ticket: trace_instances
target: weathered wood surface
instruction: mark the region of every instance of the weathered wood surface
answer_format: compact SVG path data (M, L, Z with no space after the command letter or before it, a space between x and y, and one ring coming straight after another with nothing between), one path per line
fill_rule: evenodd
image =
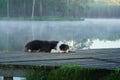
M5 64L6 65L18 65L20 66L25 65L30 66L28 65L34 66L38 66L42 65L49 66L55 66L68 65L72 65L76 64L80 66L89 67L104 69L111 69L109 70L113 69L120 68L120 49L118 48L114 49L104 49L88 50L80 50L74 53L62 54L58 53L60 54L51 53L53 54L49 53L34 53L18 52L1 52L0 55L0 66ZM5 72L5 70L1 69L0 72L0 74ZM19 75L21 73L20 70L18 71ZM6 73L10 71L6 70ZM14 76L17 76L17 72L16 75Z

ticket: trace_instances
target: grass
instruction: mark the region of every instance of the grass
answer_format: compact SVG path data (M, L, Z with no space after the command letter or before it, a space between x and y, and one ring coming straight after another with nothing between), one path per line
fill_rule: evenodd
M49 74L48 79L49 80L94 80L92 79L97 80L98 80L105 75L107 74L103 71L102 70L100 74L99 71L97 69L93 69L78 67L60 67L62 68L53 71ZM95 74L97 75L92 75Z
M27 17L1 17L0 20L25 20L38 21L81 21L85 20L81 18L77 18L67 17L58 17L48 16L44 16L42 17L33 17L35 18Z
M99 69L89 68L85 68L77 66L63 66L59 68L52 68L48 70L46 67L40 67L40 68L39 70L35 70L27 71L25 72L26 76L26 80L120 80L120 71L119 69L112 71Z
M110 74L107 78L107 80L120 80L120 69L116 69L115 71Z
M31 70L27 70L25 73L26 76L26 80L47 80L48 74L49 73L46 68L47 67L40 67L39 69L35 70L36 69Z

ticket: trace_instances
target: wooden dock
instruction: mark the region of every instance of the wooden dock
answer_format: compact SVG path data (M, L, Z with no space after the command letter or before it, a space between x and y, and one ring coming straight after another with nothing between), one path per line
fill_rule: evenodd
M0 55L0 76L4 76L9 78L10 77L14 76L19 77L24 76L22 69L22 68L19 67L26 66L33 66L35 67L43 65L46 66L53 66L70 65L77 65L87 67L93 68L106 69L112 70L113 69L120 68L120 48L116 48L114 49L96 49L84 50L80 50L74 53L62 54L58 53L60 54L50 53L34 53L18 52L1 52ZM17 68L13 70L9 69L14 67L9 67L11 66L11 65ZM3 67L6 66L8 67ZM13 79L8 79L11 80Z

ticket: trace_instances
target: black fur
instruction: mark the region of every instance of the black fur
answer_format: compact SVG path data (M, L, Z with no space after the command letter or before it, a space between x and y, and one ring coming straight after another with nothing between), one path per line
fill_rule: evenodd
M24 51L30 52L28 51L30 48L31 52L37 52L35 51L44 52L49 52L53 49L57 49L56 48L58 41L44 41L38 40L34 40L30 42L25 45L25 49L27 49Z

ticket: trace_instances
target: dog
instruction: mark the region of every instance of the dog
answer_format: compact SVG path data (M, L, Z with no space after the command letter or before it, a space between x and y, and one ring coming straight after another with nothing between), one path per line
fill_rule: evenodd
M46 41L38 40L34 40L29 42L25 45L25 51L28 52L43 52L56 53L68 53L69 51L69 46L61 41Z

